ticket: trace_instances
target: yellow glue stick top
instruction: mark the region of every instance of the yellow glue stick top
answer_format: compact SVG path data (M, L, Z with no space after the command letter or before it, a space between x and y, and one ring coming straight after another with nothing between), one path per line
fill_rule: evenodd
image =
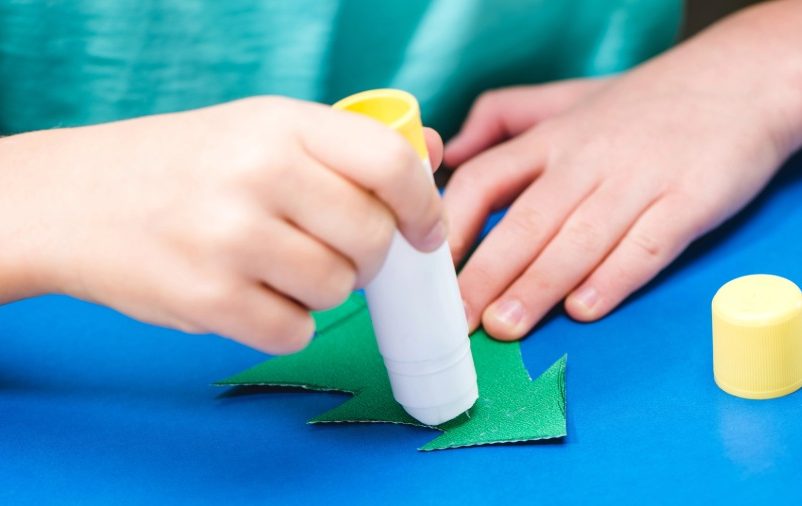
M339 101L333 105L335 109L357 113L370 117L386 125L401 134L413 147L422 159L428 159L428 154L424 138L419 106L414 96L402 90L390 89L377 89L354 94Z
M740 277L727 283L719 289L712 301L714 378L720 388L733 395L753 399L765 399L782 396L797 390L802 384L802 292L793 282L778 276L760 274Z

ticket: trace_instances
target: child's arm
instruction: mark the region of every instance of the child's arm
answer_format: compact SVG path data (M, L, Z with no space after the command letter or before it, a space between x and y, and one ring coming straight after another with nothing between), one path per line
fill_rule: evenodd
M688 244L738 211L760 191L779 166L802 142L802 0L785 0L754 7L729 18L690 41L624 75L606 80L572 81L550 85L514 88L492 92L478 101L460 133L446 149L446 161L453 166L461 165L447 188L445 198L452 224L450 241L456 258L463 257L489 212L513 201L510 211L469 260L459 278L472 327L482 323L496 338L520 339L563 296L568 313L581 321L601 318L671 262Z
M140 319L193 332L217 332L268 352L281 353L303 348L314 331L308 310L332 307L376 273L386 253L397 225L411 243L422 250L434 250L446 237L442 205L414 150L397 134L373 120L320 105L267 96L184 113L162 115L90 127L37 132L0 139L0 303L48 292L59 292L106 304ZM437 135L429 135L431 153L441 153Z

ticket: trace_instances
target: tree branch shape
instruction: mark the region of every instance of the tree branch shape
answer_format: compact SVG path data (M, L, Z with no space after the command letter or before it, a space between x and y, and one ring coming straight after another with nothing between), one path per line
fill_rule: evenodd
M319 391L339 391L353 394L353 398L313 419L308 423L382 422L423 426L409 415L393 398L387 374L378 349L364 298L355 293L338 308L315 314L317 335L306 349L296 354L274 358L215 384L222 386L251 386L255 385L293 387ZM563 356L533 382L523 364L519 343L499 342L480 330L471 335L471 346L478 377L479 399L468 412L451 421L432 428L443 433L419 449L424 451L481 445L558 438L566 436L565 371L567 357Z

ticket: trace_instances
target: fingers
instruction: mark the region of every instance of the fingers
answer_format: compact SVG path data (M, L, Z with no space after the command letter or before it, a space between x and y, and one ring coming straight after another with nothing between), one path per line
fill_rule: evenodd
M313 159L296 166L293 173L287 176L285 196L272 205L281 216L332 249L340 253L352 263L357 272L356 283L361 286L373 277L382 265L396 228L394 217L388 208L373 195L345 179L319 165ZM308 190L314 186L314 192ZM309 251L315 249L309 245Z
M429 156L430 163L434 172L436 172L442 163L443 155L443 144L440 135L433 129L427 127L423 130Z
M244 273L250 279L263 282L276 291L298 302L306 308L314 310L328 309L341 304L357 286L357 274L355 266L351 261L321 242L294 227L290 224L279 220L265 220L264 229L255 234L247 248L237 259Z
M457 167L482 151L508 138L516 136L540 122L562 112L584 97L604 84L605 80L587 79L562 81L538 86L513 87L487 92L478 98L471 109L459 133L448 143L445 153L446 163L451 167Z
M545 148L538 136L530 134L525 134L492 149L473 159L454 173L446 189L443 201L450 220L449 243L454 260L458 263L468 251L481 230L488 215L493 211L506 205L526 187L542 170L545 159Z
M609 180L583 201L561 226L558 233L551 239L537 258L526 269L483 314L482 321L486 330L496 338L507 340L520 339L558 302L599 264L654 198L650 191L632 191L629 195L621 196L622 185Z
M556 170L547 172L521 195L498 225L490 232L468 261L459 276L460 289L465 301L470 329L477 327L485 310L532 262L558 230L566 218L593 189L595 183L592 179L580 180L572 177L569 172Z
M193 311L202 320L194 327L210 332L228 337L246 345L270 354L284 354L294 352L306 347L314 333L314 322L311 316L303 307L270 289L257 283L243 283L224 289L217 287L195 296Z
M638 220L609 255L576 290L567 297L565 305L567 312L573 317L582 321L591 321L606 315L627 297L655 276L681 253L689 243L702 234L709 227L704 217L699 215L697 208L678 195L670 195L655 202Z
M441 245L447 233L440 199L429 174L422 170L422 164L416 152L402 136L373 120L353 113L333 110L314 104L305 103L301 105L309 110L309 114L305 115L302 131L302 140L307 152L312 158L360 186L375 193L394 213L400 231L413 246L423 251L432 251Z

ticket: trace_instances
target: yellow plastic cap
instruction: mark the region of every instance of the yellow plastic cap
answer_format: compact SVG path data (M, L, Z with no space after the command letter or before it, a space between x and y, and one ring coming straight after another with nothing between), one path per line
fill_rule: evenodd
M778 397L794 392L802 386L802 291L792 282L779 276L759 274L736 278L721 287L712 300L714 377L717 384L721 389L735 396L752 399L766 399Z
M377 89L354 94L339 101L332 106L336 109L358 113L372 118L388 126L402 135L413 147L422 159L427 160L428 154L424 137L419 105L414 96L402 90L390 89Z

